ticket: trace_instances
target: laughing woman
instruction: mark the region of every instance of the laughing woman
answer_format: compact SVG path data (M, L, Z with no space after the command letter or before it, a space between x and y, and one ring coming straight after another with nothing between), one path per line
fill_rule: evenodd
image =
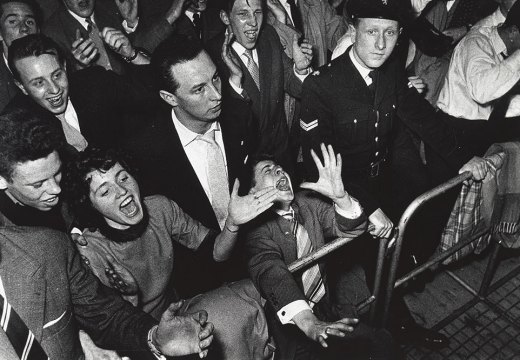
M64 181L64 189L72 210L84 229L78 242L78 249L96 276L106 285L116 288L128 300L156 318L173 302L178 300L171 279L175 263L175 246L181 245L195 251L210 251L215 261L224 261L229 257L237 240L239 226L247 222L271 206L277 191L274 187L243 197L237 196L238 182L234 186L228 207L229 213L223 230L219 233L207 228L189 216L173 201L160 195L141 198L138 184L126 162L116 152L94 149L87 149L68 165ZM217 347L212 350L219 359L265 359L269 354L267 328L258 293L249 281L239 281L177 303L180 312L202 308L208 312L210 321L214 323Z

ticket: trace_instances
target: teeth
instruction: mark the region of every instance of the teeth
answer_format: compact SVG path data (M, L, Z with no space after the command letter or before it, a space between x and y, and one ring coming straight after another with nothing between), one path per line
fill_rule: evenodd
M120 206L121 208L129 204L133 199L131 196L127 198L120 204Z

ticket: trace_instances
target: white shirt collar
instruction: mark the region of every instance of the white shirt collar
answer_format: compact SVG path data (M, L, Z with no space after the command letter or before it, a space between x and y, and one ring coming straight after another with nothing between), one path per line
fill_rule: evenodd
M12 73L12 72L9 66L7 57L6 56L4 52L2 55L2 56L8 70Z
M6 298L5 288L4 288L1 276L0 277L0 296L4 296L2 297Z
M242 60L244 55L245 58L245 53L247 49L238 42L234 40L231 46L239 56ZM258 56L256 48L255 48L250 51L252 51L252 55L254 62L258 65L259 63ZM246 64L245 61L244 64Z
M195 13L201 14L201 12L195 11L195 12L191 10L186 10L185 13L185 15L189 18L191 22L193 22L193 18Z
M373 70L368 69L360 64L355 57L353 52L354 48L352 47L349 53L350 58L353 64L360 74L361 76L367 84L371 83L371 78L369 77L369 73ZM368 81L367 83L367 79L369 79Z
M71 11L72 10L67 9L68 12L83 26L86 31L88 28L88 23L86 22L86 18L78 16L78 15ZM93 14L90 17L94 23L95 24L96 24Z
M179 138L183 147L187 146L202 135L194 132L183 125L177 117L173 109L172 110L171 115L175 127L179 136ZM218 121L214 121L206 133L214 130L216 131L220 131L220 125Z
M274 209L275 212L279 215L283 217L288 214L292 214L291 215L294 219L295 214L294 210L291 205L289 211L287 211L280 209Z

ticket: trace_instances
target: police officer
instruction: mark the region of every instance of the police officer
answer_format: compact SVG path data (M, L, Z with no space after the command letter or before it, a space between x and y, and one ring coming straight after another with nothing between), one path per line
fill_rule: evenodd
M310 149L317 149L320 143L331 144L343 157L343 177L349 192L359 200L369 218L369 233L376 237L389 237L395 222L410 201L431 186L428 175L412 142L409 131L423 139L428 151L433 151L445 160L454 172L470 157L458 144L455 134L449 126L437 118L435 110L408 83L403 63L392 54L400 33L400 14L392 0L350 0L348 12L353 18L351 29L353 44L344 54L315 72L305 80L302 95L302 110L300 124L306 174L310 181L316 178L316 169L310 155ZM402 299L396 299L400 319L397 328L397 339L410 340L423 345L444 345L448 342L444 336L422 328L414 323Z

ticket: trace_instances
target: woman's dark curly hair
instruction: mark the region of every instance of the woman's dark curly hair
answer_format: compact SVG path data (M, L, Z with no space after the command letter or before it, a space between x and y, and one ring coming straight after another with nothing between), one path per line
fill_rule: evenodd
M112 149L102 149L89 147L84 151L77 154L73 160L69 161L66 165L63 173L62 188L64 196L73 214L78 221L81 227L88 227L97 228L104 223L104 218L98 211L94 209L90 200L90 188L91 178L87 175L94 171L106 172L118 163L130 174L135 178L136 170L129 163L129 159L122 152Z

